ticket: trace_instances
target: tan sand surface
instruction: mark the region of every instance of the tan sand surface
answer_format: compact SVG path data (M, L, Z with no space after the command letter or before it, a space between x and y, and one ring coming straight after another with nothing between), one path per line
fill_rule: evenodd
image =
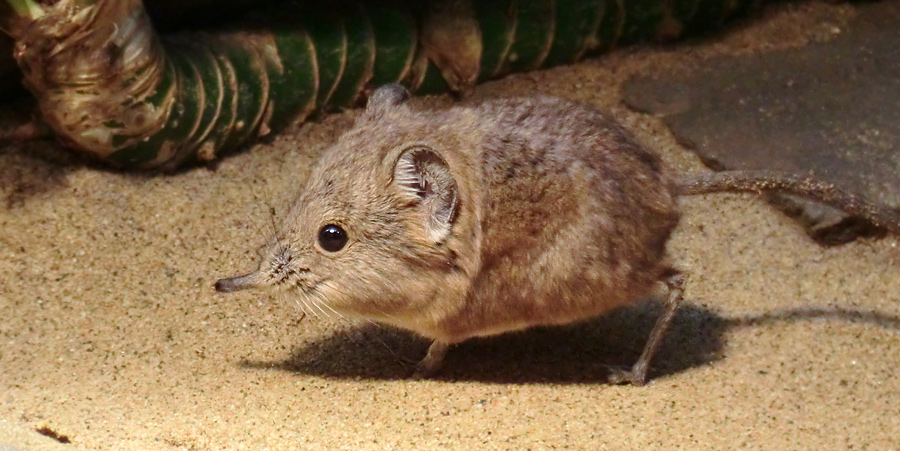
M350 111L291 128L274 139L226 159L215 169L196 169L169 176L125 174L73 162L50 143L15 144L0 149L0 443L30 449L141 450L322 449L329 450L532 449L900 449L900 237L886 237L827 249L814 243L788 218L753 196L718 195L683 199L684 219L669 247L675 261L690 274L685 305L657 360L651 383L643 387L605 385L603 364L628 364L636 358L658 309L651 302L583 324L536 330L463 344L450 353L446 371L435 380L408 381L409 362L421 356L428 344L403 332L303 314L294 301L255 291L224 296L212 290L214 279L252 268L256 249L272 231L271 209L282 215L317 155L351 124L358 111ZM546 93L579 99L610 111L677 172L704 170L696 157L677 143L658 119L628 110L621 103L621 84L632 74L683 70L717 55L766 51L833 37L854 15L852 6L821 4L788 5L768 10L763 17L715 38L660 48L632 49L569 67L515 76L479 87L475 96ZM72 441L66 446L32 432L39 428ZM448 97L415 100L432 105L447 105Z

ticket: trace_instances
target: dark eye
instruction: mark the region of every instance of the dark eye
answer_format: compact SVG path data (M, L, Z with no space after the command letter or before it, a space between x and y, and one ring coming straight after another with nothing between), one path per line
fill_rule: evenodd
M329 252L336 252L342 249L346 244L348 240L347 233L339 226L333 224L329 224L322 227L319 232L318 239L320 244L323 249Z

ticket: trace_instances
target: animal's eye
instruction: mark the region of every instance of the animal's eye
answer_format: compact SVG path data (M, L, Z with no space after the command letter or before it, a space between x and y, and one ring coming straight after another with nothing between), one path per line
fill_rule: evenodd
M347 233L339 225L329 224L322 227L319 232L318 238L320 246L325 250L329 252L336 252L342 249L346 244L348 240Z

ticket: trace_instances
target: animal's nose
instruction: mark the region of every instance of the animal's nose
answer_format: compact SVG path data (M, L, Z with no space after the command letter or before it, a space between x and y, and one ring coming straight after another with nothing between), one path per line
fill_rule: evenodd
M217 280L214 286L217 292L223 292L227 293L256 287L258 285L256 280L257 273L253 272L248 274L226 278L222 278Z

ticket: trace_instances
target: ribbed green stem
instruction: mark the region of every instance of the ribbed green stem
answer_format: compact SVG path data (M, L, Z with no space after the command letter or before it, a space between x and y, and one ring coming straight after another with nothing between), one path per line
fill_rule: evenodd
M52 6L42 6L30 0L5 0L9 8L0 7L0 23L22 24L21 16L29 15L27 28L17 27L17 58L28 86L38 99L44 117L64 144L124 168L174 168L188 163L209 161L318 110L355 105L369 88L397 81L418 92L469 91L474 83L514 72L567 63L631 42L668 40L710 29L758 4L759 0L439 0L428 2L385 0L278 3L238 27L216 31L185 33L157 38L139 0L63 0Z

